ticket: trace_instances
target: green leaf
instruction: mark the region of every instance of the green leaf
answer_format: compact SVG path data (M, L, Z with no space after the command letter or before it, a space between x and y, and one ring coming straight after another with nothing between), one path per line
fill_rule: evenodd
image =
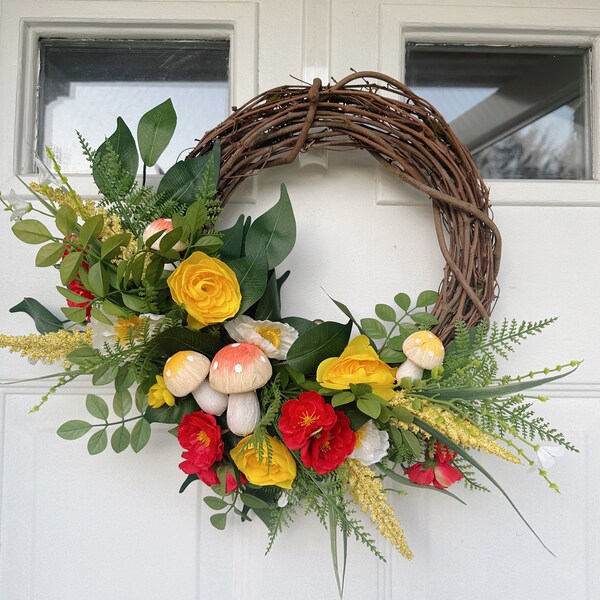
M242 302L238 314L242 314L262 297L265 291L267 284L267 258L265 249L262 247L257 254L240 258L229 262L228 266L234 271L240 287L242 296Z
M135 381L135 375L129 367L130 366L126 364L119 367L118 373L115 379L115 390L118 392L122 392L129 389Z
M375 312L378 318L384 321L395 323L397 317L396 312L394 308L386 304L377 304L375 308Z
M107 404L104 399L94 394L88 394L86 398L86 407L89 413L93 416L99 419L103 420L107 420L109 415L109 409Z
M208 218L206 206L203 200L198 200L189 206L185 215L185 220L189 227L192 237L202 230Z
M334 322L324 322L301 334L288 351L287 360L288 364L297 370L305 374L316 372L317 367L324 359L341 355L347 344L352 330L352 323L342 324Z
M221 232L223 237L223 245L220 252L221 259L226 262L232 260L240 258L242 255L243 249L245 216L241 214L235 224L230 228Z
M389 339L386 345L390 348L399 352L403 352L403 346L404 342L408 336L398 335L399 336L394 336Z
M227 518L227 513L219 513L211 516L210 519L211 524L217 529L224 530L226 526Z
M177 403L173 406L164 405L158 408L148 407L144 414L144 419L151 423L153 422L173 424L179 424L185 414L189 414L198 410L199 408L195 401L189 396L177 400Z
M222 239L214 235L205 235L198 239L198 240L193 246L194 250L199 250L204 252L207 254L213 254L222 249L223 243Z
M394 302L405 312L409 310L411 302L410 298L407 294L403 293L398 293L394 298Z
M93 317L98 321L107 325L114 326L114 323L107 316L102 313L102 311L95 306L93 306L90 313L92 317Z
M71 420L64 423L58 428L57 433L60 437L66 440L74 440L80 438L86 434L92 427L90 423L80 420Z
M19 303L9 309L9 313L14 313L23 312L29 315L34 321L37 331L41 333L46 333L58 331L63 329L63 322L53 314L38 301L33 298L26 297Z
M171 140L177 124L177 116L170 98L150 110L143 115L139 122L137 130L137 138L140 154L143 161L149 167L154 166L168 145Z
M138 420L132 429L130 442L133 450L136 453L140 452L147 444L151 436L151 427L147 420L143 419Z
M356 399L353 393L347 391L343 391L334 395L331 400L331 406L336 407L341 406L352 402Z
M112 236L103 241L101 248L101 257L105 260L110 260L116 257L121 252L121 248L129 244L131 240L131 233L120 233Z
M351 391L355 396L359 397L372 392L372 388L369 384L361 383L359 384L350 384L349 386Z
M107 364L101 364L94 372L92 378L92 383L97 386L104 385L112 382L116 377L118 373L118 367Z
M100 146L95 153L92 168L92 172L94 180L100 192L105 196L110 197L114 195L115 191L113 187L114 182L105 176L103 160L109 145L118 156L121 167L126 175L125 189L118 190L119 195L123 196L130 190L135 180L138 168L139 158L135 141L131 132L126 124L121 117L117 117L116 131L104 142Z
M179 490L179 493L183 493L188 486L195 481L199 480L199 478L197 474L191 474L186 477L186 478L184 482L181 486Z
M402 421L408 423L412 423L414 419L414 415L409 410L404 407L400 406L392 407L392 412L393 416Z
M98 431L91 436L88 441L87 447L89 455L94 455L98 454L102 452L107 448L108 442L108 438L106 428L101 429L103 430Z
M436 291L431 290L427 290L420 293L417 299L416 303L416 307L426 307L434 304L437 302L439 295Z
M70 236L74 231L77 225L77 215L71 207L65 204L60 207L55 215L56 225L60 232L66 237Z
M422 390L418 393L426 397L442 400L451 400L455 399L470 400L505 397L514 395L526 390L543 385L562 378L574 372L578 368L576 367L563 373L554 376L537 379L512 382L507 384L501 384L476 388L447 388Z
M380 359L388 364L395 364L403 362L407 359L403 352L399 352L390 348L386 348L380 352L379 357Z
M50 242L40 248L36 256L35 263L36 267L44 267L53 266L58 263L65 251L64 245L60 242Z
M272 271L270 278L269 278L265 292L259 301L256 308L255 315L255 319L260 320L280 321L281 317L281 312L279 290L275 271Z
M128 389L122 391L118 391L114 394L113 401L113 409L115 413L118 417L123 418L128 414L132 407L133 402L132 397Z
M260 498L248 493L240 493L240 497L243 503L247 506L253 509L265 509L272 508L272 506Z
M104 267L101 262L97 262L90 267L88 272L90 291L97 297L102 297L109 293L109 284L108 275Z
M401 432L407 447L408 447L413 455L418 459L421 455L421 447L418 439L415 434L411 431L407 430L401 430Z
M177 162L166 172L158 186L157 191L158 194L163 194L165 198L169 198L183 203L192 204L196 199L198 193L202 187L204 178L206 174L214 172L214 167L212 154L208 154Z
M360 411L374 419L378 418L381 412L381 404L377 400L370 398L366 398L362 397L357 399L357 406Z
M143 386L138 386L136 390L135 397L135 402L136 408L140 413L144 412L147 406L147 392Z
M383 324L379 321L375 319L369 318L361 319L361 328L368 337L375 339L381 339L387 337L387 331Z
M60 265L60 277L62 284L66 286L74 280L81 266L83 257L81 252L71 252L65 257L63 259Z
M213 496L207 496L202 499L211 509L216 510L221 510L230 505L221 498Z
M91 217L86 220L80 229L79 238L80 243L85 246L97 240L102 232L104 225L104 216L100 214Z
M27 244L40 244L46 241L50 240L54 237L45 225L39 221L32 219L23 219L16 222L12 227L12 231L17 238Z
M288 317L281 319L281 321L288 324L295 329L300 335L315 327L317 324L313 321L308 320L301 317Z
M85 322L87 317L86 308L64 307L61 310L67 318L67 320L77 323L81 324Z
M122 296L123 302L127 308L135 312L140 314L144 313L149 312L149 307L146 299L138 296L123 293Z
M101 363L102 358L98 350L94 348L86 346L84 346L71 351L66 357L67 361L79 366L88 367Z
M422 328L426 329L434 326L438 323L438 319L433 315L429 313L422 312L420 313L411 313L410 318Z
M184 327L172 327L162 332L153 338L149 343L150 347L156 345L164 355L171 356L177 352L184 350L192 350L203 354L211 358L226 344L215 336L188 329Z
M293 248L296 238L296 225L292 207L285 185L281 184L280 200L270 209L252 223L246 238L246 255L257 255L262 252L262 247L266 247L268 270L274 269L286 258Z
M130 433L125 425L120 425L113 433L111 437L111 445L113 449L117 454L123 451L129 446L130 440Z
M436 439L450 448L479 471L497 488L506 499L527 527L533 534L537 538L540 543L551 555L555 556L549 548L544 543L539 536L523 516L514 503L505 491L500 485L484 467L470 455L459 445L436 429L427 423L415 417L414 422L419 428L428 433Z
M159 246L160 252L163 253L173 248L176 243L180 241L183 235L183 229L180 227L178 227L173 229L168 233L164 235L160 241Z
M56 286L57 291L64 297L68 300L70 300L74 302L81 303L87 299L82 299L82 296L66 288L60 286Z

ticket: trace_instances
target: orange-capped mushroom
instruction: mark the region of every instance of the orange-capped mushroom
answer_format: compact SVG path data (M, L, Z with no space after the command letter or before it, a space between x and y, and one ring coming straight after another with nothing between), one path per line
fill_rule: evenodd
M272 367L270 361L262 350L253 344L243 343L232 343L217 352L211 364L209 378L211 387L220 392L228 394L237 394L255 390L265 385L272 375Z

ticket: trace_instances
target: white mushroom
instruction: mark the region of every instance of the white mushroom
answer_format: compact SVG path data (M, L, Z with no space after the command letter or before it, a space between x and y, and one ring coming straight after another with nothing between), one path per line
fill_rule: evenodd
M227 394L214 390L207 379L201 383L199 387L192 392L194 398L202 410L207 413L216 416L220 416L227 409L228 403L228 398Z
M175 397L182 397L194 391L206 378L208 374L210 366L210 362L208 358L198 352L190 351L180 351L173 355L166 361L163 372L164 381L167 388Z
M272 375L272 365L262 350L253 344L243 343L235 343L226 346L217 352L211 364L209 378L211 387L220 392L228 394L237 394L255 390L265 385Z
M403 344L403 351L407 358L405 362L399 366L396 375L397 382L401 382L402 378L408 377L414 380L422 379L424 369L430 370L439 366L443 363L445 352L443 344L439 338L429 331L420 331L414 333L407 337Z
M250 392L231 394L229 397L229 402L227 410L227 425L231 432L242 437L252 433L260 420L260 406L257 395L255 391L248 391Z

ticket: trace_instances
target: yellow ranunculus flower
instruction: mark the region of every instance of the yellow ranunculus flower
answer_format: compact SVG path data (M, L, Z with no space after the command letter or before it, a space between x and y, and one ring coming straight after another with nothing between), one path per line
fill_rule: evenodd
M240 287L235 274L225 263L200 251L194 253L180 264L170 276L167 281L172 296L175 302L183 305L188 314L188 323L192 328L199 329L211 324L220 323L236 315L240 307L241 301Z
M175 406L175 398L171 392L167 388L163 377L159 375L156 375L156 382L150 389L148 393L148 405L154 408L158 408L166 403L169 406Z
M246 450L242 450L250 436L247 436L239 442L237 446L231 450L231 457L240 471L246 476L250 483L259 486L272 485L290 489L296 476L296 464L293 456L284 444L274 437L267 436L270 442L272 453L270 464L267 459L267 447L265 441L263 461L259 462L257 454L251 445Z
M381 360L370 344L368 338L364 335L359 335L351 341L340 356L327 359L320 363L316 376L317 380L323 387L336 390L342 390L349 389L350 384L367 384L371 386L374 393L387 400L391 399L394 394L395 375L394 370Z

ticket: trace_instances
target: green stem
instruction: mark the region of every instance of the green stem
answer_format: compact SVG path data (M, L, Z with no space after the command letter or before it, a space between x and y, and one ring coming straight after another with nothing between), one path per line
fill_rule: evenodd
M145 415L138 415L140 416L131 417L127 419L121 419L121 421L113 422L109 423L106 419L104 423L94 424L91 426L93 427L102 427L106 428L110 426L121 425L127 422L138 420L144 416Z

